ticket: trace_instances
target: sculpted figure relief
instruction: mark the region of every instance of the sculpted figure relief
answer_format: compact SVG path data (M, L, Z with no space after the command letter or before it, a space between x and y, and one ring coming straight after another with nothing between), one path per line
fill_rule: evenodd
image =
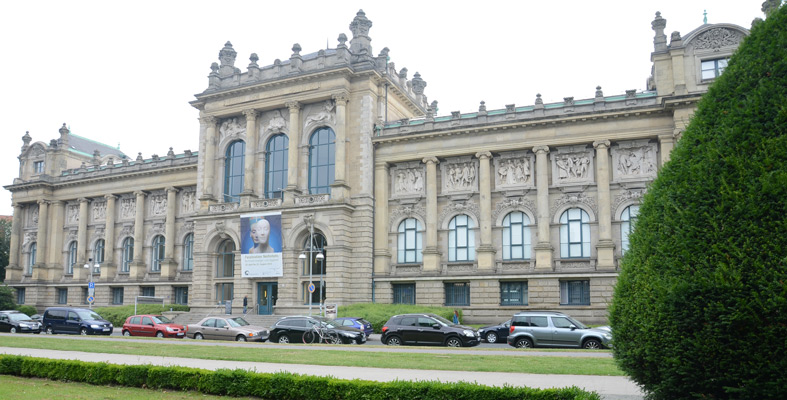
M106 217L106 203L102 201L102 202L93 203L93 219L96 220L104 220Z
M395 193L398 194L421 193L424 187L423 180L423 174L418 168L410 168L408 169L401 169L396 174L396 178Z
M308 115L305 121L304 126L309 126L312 124L317 124L329 122L333 122L333 118L334 102L330 100L326 100L323 104L323 106L321 110L315 113Z
M531 174L530 165L527 159L518 159L509 159L505 161L501 161L497 173L498 173L500 182L505 185L513 185L525 183L530 179Z
M584 179L588 177L588 173L590 166L590 160L588 156L574 155L565 155L563 156L558 156L555 162L558 169L558 179L565 180Z
M219 129L220 134L222 138L229 136L237 135L241 133L245 133L245 127L239 122L237 117L233 117L225 120L221 125Z
M649 153L651 149L649 148L632 148L627 151L620 154L617 167L618 172L623 175L634 175L649 174L655 172L656 168Z
M160 195L151 197L152 209L153 215L162 215L166 214L167 204L167 199L165 195Z
M33 208L31 212L31 220L33 224L37 224L38 223L39 215L39 208L35 207L37 208Z
M475 167L472 162L465 162L463 163L458 163L447 165L446 170L447 174L446 181L446 188L452 190L465 190L474 188L475 178Z
M135 215L135 199L130 198L126 198L121 200L121 218L133 218Z
M285 129L286 125L286 120L282 116L280 110L274 110L272 117L265 128L265 133L272 132L281 132Z
M190 213L194 212L196 207L195 203L196 197L196 192L192 191L182 192L181 203L181 213Z
M68 205L67 217L67 221L70 223L78 223L79 221L79 209L77 205L70 205L69 207Z

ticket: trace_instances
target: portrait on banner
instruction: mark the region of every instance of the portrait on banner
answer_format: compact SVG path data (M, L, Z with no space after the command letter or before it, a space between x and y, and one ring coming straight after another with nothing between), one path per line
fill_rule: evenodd
M282 226L280 213L266 213L262 214L255 214L241 215L240 225L241 229L241 261L243 277L277 277L283 275L282 258Z

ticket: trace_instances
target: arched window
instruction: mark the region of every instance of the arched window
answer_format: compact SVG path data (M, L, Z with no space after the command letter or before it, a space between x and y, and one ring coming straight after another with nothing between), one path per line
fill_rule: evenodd
M311 135L309 153L309 194L315 194L330 193L330 186L334 181L335 155L335 135L332 129L327 127L323 127L318 129Z
M397 247L398 257L398 263L422 263L422 235L423 229L420 221L415 218L407 218L399 224L398 231L398 242Z
M123 242L123 254L121 266L121 272L130 272L130 266L133 261L134 255L134 239L131 237L127 237Z
M235 245L233 241L229 239L219 243L217 259L217 277L234 277L234 257Z
M308 258L311 252L311 261L312 275L320 275L325 274L325 267L327 259L327 254L325 248L327 244L327 241L321 233L315 232L312 238L311 245L308 236L304 242L303 250ZM304 262L304 275L309 275L309 259L307 258ZM318 253L322 253L324 258L320 260L316 257Z
M565 211L560 218L560 230L561 258L590 258L590 234L589 215L583 210L579 208L572 208Z
M503 260L523 260L531 258L531 247L530 222L529 217L521 211L516 211L508 214L502 221L503 227L502 237L503 241Z
M165 239L163 235L158 235L154 237L152 245L151 271L156 272L161 271L161 263L165 257Z
M99 269L95 269L93 273L100 273L100 267L104 263L105 257L105 243L104 239L100 239L96 241L93 251L93 265L97 264L99 265Z
M265 185L265 198L282 198L283 189L287 186L288 160L288 137L283 134L278 134L269 139L266 146Z
M74 268L77 262L77 241L72 241L69 245L68 251L67 270L67 274L73 274Z
M634 224L637 218L639 210L639 205L632 205L625 208L621 216L621 252L624 253L629 247L629 235L633 230Z
M224 203L239 202L239 196L243 190L244 184L244 169L245 147L245 142L241 140L231 142L226 151L224 169Z
M182 263L184 271L189 271L193 270L193 256L194 236L192 232L186 235L184 240L183 255L183 259Z
M466 215L457 215L450 221L449 228L449 245L448 253L449 261L475 261L474 239L473 220Z
M37 244L38 243L33 242L29 247L30 253L29 251L29 256L27 268L27 274L32 275L33 271L33 268L36 262Z

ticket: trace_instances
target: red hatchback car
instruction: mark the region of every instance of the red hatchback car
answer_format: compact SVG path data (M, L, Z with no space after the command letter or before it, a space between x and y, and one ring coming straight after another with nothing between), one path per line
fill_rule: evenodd
M122 330L123 336L139 336L181 338L185 337L186 328L182 325L173 323L170 319L161 315L135 315L127 318L123 325Z

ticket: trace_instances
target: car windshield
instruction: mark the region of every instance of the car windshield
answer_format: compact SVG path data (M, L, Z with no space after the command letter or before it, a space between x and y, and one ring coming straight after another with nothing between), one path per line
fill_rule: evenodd
M342 325L341 321L330 320L319 318L315 318L315 320L319 322L323 327L331 328L335 328L336 326L340 326Z
M237 318L233 318L227 319L227 320L230 325L234 327L238 327L250 325L247 321L240 317L235 317Z
M580 322L570 317L567 317L577 328L582 329L588 329L588 327Z
M75 311L82 320L102 320L103 318L94 312L85 310L81 310L83 311Z
M21 321L30 320L30 316L29 318L26 314L20 313L9 313L8 316L11 321Z
M445 326L451 326L455 325L454 323L438 315L432 315L430 317L436 320L440 323Z
M164 316L152 316L153 321L158 324L169 324L173 322L168 318Z

